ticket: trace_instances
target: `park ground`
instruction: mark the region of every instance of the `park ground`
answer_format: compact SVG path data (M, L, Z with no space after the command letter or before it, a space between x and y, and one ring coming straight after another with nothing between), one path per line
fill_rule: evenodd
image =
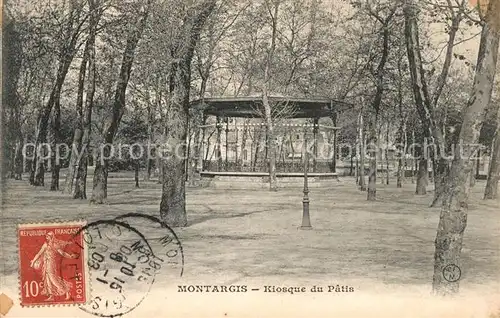
M337 284L353 286L358 294L407 293L430 294L432 283L434 243L439 216L439 208L428 208L433 192L423 196L414 196L414 186L409 179L402 189L397 189L394 182L389 185L377 185L377 202L366 202L366 194L356 189L353 178L345 177L327 188L311 188L310 204L312 231L299 230L302 212L302 189L282 189L275 193L264 190L220 190L208 188L187 189L187 209L189 226L174 229L183 245L185 260L183 277L169 287L175 288L177 284L230 284L260 287L267 285L294 286L333 285ZM85 200L74 200L59 192L50 192L47 187L31 187L27 181L9 181L4 189L1 227L2 251L0 258L3 288L14 294L17 288L18 266L17 241L15 229L17 224L85 219L89 222L133 212L138 212L158 216L161 185L154 181L140 183L140 188L134 188L133 173L110 173L108 192L108 203L104 205L91 205ZM482 201L485 181L478 181L472 191L461 261L461 294L500 299L500 232L499 201ZM422 317L412 310L414 315L400 315L407 317ZM472 308L469 317L476 317ZM91 185L89 180L88 191L90 197ZM461 316L453 313L450 317Z

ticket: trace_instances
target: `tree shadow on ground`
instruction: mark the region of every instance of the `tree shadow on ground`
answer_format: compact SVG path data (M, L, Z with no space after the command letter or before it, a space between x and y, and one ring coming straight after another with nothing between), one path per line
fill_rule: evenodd
M110 194L108 193L107 197L110 197L117 196L130 193L136 189L130 189L132 190L127 190L120 192L112 193Z
M154 197L149 197L151 198L147 198L140 200L122 201L115 202L111 202L107 205L113 206L118 205L130 205L142 203L146 202L150 202L155 199L157 199Z
M277 211L282 209L280 209L274 208L276 209L271 209L252 211L226 215L221 215L216 213L216 211L208 206L204 206L208 210L207 212L211 214L209 215L208 215L196 218L194 220L188 221L188 227L197 224L216 219L227 219L244 217L249 215L266 212Z
M240 235L227 235L223 234L207 235L200 234L198 235L193 235L189 237L192 239L194 238L199 239L206 239L227 240L253 240L262 239L264 235L250 235L246 236Z

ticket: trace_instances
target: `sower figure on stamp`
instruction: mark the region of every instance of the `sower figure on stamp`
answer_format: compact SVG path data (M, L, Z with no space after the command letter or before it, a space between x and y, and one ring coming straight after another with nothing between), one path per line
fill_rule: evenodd
M70 291L72 286L71 282L66 281L58 274L56 262L57 254L59 254L63 257L70 258L77 258L78 254L70 254L64 251L63 248L72 242L63 241L55 238L53 232L48 232L46 235L46 241L30 263L31 268L41 269L43 288L41 292L42 295L47 295L48 297L45 301L52 301L54 296L59 296L66 295L66 301L70 298Z

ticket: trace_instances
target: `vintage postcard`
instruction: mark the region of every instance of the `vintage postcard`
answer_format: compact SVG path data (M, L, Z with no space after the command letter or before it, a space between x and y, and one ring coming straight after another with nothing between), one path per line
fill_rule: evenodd
M0 247L0 317L28 317L407 317L500 318L500 76L500 0L7 0L2 2L2 67Z

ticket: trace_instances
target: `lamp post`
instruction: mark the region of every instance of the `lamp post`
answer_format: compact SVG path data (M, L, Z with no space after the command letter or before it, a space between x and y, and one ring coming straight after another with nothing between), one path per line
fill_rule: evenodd
M226 121L225 138L225 170L227 173L228 169L228 161L229 143L228 139L229 131L229 117L226 117Z
M302 224L300 227L301 230L311 230L312 228L310 220L309 209L309 199L308 192L309 194L308 183L308 176L309 160L307 144L307 140L308 139L304 138L305 147L304 160L304 176L303 199L303 207Z
M216 137L216 153L217 167L217 171L221 172L222 166L222 157L221 150L222 146L221 135L222 126L221 119L218 115L216 121L217 136Z

